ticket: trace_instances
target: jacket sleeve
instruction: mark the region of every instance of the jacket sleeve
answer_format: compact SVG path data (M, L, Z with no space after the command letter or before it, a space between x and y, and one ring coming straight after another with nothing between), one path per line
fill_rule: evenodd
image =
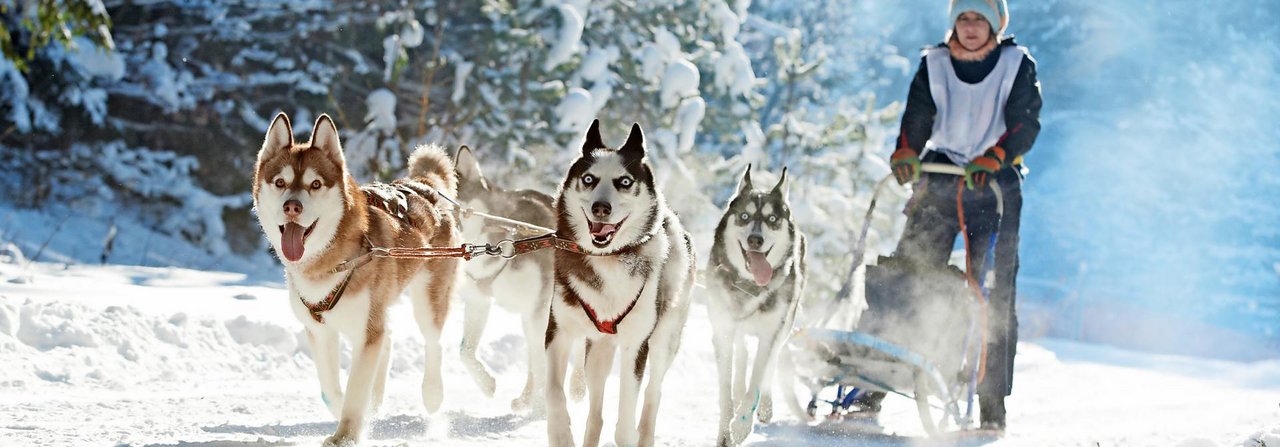
M1015 79L1005 110L1006 125L1007 129L1002 147L1006 150L1006 159L1010 162L1029 151L1034 143L1040 130L1039 118L1042 105L1042 100L1040 84L1037 78L1035 61L1027 54L1023 60Z
M930 88L926 59L922 58L917 72L910 86L906 106L904 111L896 148L908 147L920 153L923 149L926 142L931 136L937 111Z

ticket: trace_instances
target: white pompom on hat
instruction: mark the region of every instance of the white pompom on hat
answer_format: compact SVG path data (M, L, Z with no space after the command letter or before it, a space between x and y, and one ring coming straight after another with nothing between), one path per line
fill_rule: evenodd
M1007 28L1009 20L1009 15L1006 0L951 0L950 5L950 22L953 28L959 16L966 12L972 11L983 16L992 26L997 36L1003 35Z

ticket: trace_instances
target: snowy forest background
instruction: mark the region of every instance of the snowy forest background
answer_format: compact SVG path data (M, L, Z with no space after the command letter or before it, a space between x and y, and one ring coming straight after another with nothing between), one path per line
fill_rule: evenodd
M399 176L407 150L426 140L475 148L490 178L509 188L554 189L591 118L601 117L606 141L620 141L633 120L644 126L668 199L684 217L704 253L716 218L747 162L766 172L790 168L795 213L813 248L810 300L829 298L850 261L849 247L875 181L882 177L919 48L939 41L947 27L946 0L858 1L439 1L435 2L45 1L0 1L0 43L7 56L0 64L0 241L43 261L181 266L279 276L249 207L252 164L271 115L285 110L304 137L320 112L334 116L357 179L365 181ZM1045 101L1040 139L1027 159L1019 302L1023 332L1161 351L1242 359L1275 358L1280 351L1280 191L1280 103L1280 49L1274 24L1280 8L1265 0L1218 3L1013 0L1010 29L1038 60ZM879 208L872 234L873 250L890 251L900 228L901 192ZM71 33L40 33L43 25L60 23L39 12L49 8L70 10ZM173 250L153 237L186 240L190 250ZM102 256L109 234L115 250Z

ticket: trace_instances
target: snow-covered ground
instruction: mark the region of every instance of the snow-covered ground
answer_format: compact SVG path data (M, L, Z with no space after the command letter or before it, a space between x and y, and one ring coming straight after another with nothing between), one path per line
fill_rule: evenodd
M171 268L0 262L0 445L188 445L215 446L316 445L336 427L321 403L311 359L286 304L282 284L249 280L241 274ZM775 423L757 427L747 445L833 445L1242 446L1280 445L1280 360L1250 364L1147 354L1044 338L1019 344L1016 393L1008 402L1010 430L1001 438L967 438L940 443L926 441L911 400L890 397L882 419L883 433L849 430L847 426L801 424L779 404ZM498 373L498 393L492 400L482 396L457 359L461 308L456 306L446 328L445 403L440 414L425 415L418 395L424 354L406 305L393 309L395 348L386 402L368 432L368 445L545 445L544 421L508 410L524 379L523 345L516 316L494 311L480 356ZM703 305L695 305L681 352L668 382L658 423L660 445L702 446L714 443L717 411L710 331ZM576 430L582 430L586 404L572 407ZM612 423L606 423L604 439L611 439Z

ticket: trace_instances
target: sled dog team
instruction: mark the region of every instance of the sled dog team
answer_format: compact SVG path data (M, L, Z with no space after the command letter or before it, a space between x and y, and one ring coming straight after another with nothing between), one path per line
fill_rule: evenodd
M465 146L452 158L438 145L419 146L409 158L408 176L388 183L359 184L348 171L335 124L326 114L316 120L308 142L296 142L288 116L280 113L270 125L257 158L252 196L259 223L284 267L291 308L302 323L314 357L324 402L339 423L324 445L350 446L359 442L366 416L375 413L383 398L392 348L386 324L388 305L406 291L426 346L421 399L429 413L438 410L443 398L440 335L455 291L465 297L462 362L485 395L493 396L496 380L475 355L492 302L520 315L529 350L527 383L511 408L545 411L549 446L575 446L564 386L573 363L570 391L576 399L587 393L589 409L583 446L600 444L604 389L617 353L621 366L615 442L619 446L652 446L663 382L679 348L688 315L697 266L693 242L657 187L647 158L643 131L637 123L619 146L606 145L596 120L588 129L581 153L568 169L555 197L538 192L505 190L485 178L474 155ZM805 241L791 217L785 168L776 184L757 190L748 167L716 228L705 279L719 382L719 446L740 444L755 422L772 418L771 379L776 360L791 330L805 282ZM480 212L555 230L554 247L511 257L478 257L466 263L456 257L372 257L380 248L448 247L516 239L512 227L485 222ZM339 379L339 335L347 339L353 351L345 389ZM745 337L757 337L757 353L748 371ZM458 213L460 205L480 213Z

